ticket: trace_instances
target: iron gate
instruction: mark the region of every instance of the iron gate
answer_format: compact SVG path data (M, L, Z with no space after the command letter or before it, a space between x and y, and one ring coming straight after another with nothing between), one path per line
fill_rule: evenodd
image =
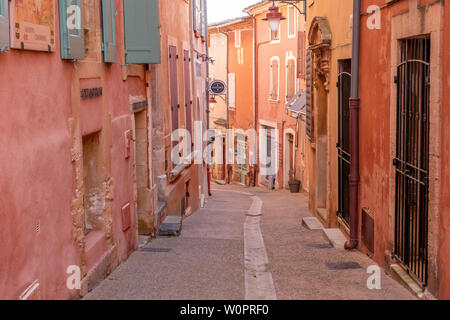
M402 262L412 276L425 287L427 283L428 255L428 182L429 160L429 119L430 97L430 39L424 38L402 40L401 45L401 61L397 68L397 75L395 80L397 84L397 127L396 156L394 163L396 170L395 236L394 256Z
M338 88L338 141L337 145L338 157L338 204L339 208L338 215L348 227L350 223L350 187L349 183L350 167L350 123L349 102L351 87L351 60L345 60L340 62L340 71L337 84Z

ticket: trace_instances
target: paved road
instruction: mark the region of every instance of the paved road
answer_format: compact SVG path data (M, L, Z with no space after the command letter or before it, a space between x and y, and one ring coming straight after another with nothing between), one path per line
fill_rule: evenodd
M157 238L145 247L163 252L137 251L94 290L84 298L89 299L168 299L196 300L221 299L226 300L247 299L414 299L413 295L394 280L382 273L382 290L368 290L366 284L367 279L366 268L374 262L360 252L350 252L327 247L327 242L320 231L311 231L301 226L301 217L310 216L307 207L307 198L302 195L294 195L284 191L269 191L258 188L245 188L238 186L214 186L214 192L206 207L184 221L182 235L177 238ZM341 270L331 270L327 264L340 262L357 262L362 268Z

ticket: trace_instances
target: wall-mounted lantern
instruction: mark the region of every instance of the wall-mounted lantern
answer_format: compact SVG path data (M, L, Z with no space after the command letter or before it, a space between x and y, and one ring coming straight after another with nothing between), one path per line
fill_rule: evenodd
M261 19L268 22L271 30L274 32L278 31L281 21L286 19L279 10L279 7L275 5L275 2L278 2L292 5L294 7L300 12L298 13L305 15L305 21L306 19L306 0L286 0L282 1L272 1L273 5L269 8L269 12L267 13L265 18ZM303 2L304 6L303 11L303 13L297 5L299 2Z

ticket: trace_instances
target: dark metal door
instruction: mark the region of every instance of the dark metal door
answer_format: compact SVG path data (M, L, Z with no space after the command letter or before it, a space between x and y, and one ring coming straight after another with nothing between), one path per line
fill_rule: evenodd
M349 182L350 168L350 121L349 102L351 90L351 60L344 60L340 62L340 72L338 75L338 139L337 147L338 153L338 193L339 205L338 215L348 227L350 223L350 186Z
M429 119L430 97L430 39L424 38L420 39L410 39L401 41L401 61L397 68L397 75L395 80L397 84L397 127L396 156L394 163L396 170L395 239L394 255L406 268L413 277L425 287L427 283L428 255L428 188L429 154Z

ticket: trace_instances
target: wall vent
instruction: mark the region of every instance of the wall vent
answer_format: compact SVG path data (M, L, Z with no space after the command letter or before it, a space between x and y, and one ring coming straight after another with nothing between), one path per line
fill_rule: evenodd
M374 252L374 220L372 216L367 208L363 208L362 211L362 241L363 243L369 251L373 254Z

